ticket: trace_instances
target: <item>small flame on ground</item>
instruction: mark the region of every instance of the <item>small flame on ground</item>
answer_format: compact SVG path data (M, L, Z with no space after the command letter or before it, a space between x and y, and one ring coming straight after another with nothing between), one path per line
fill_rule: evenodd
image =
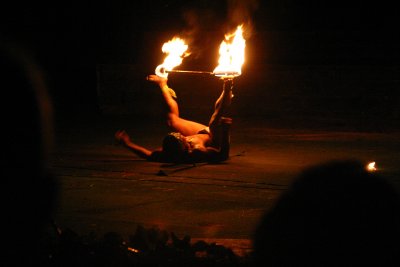
M166 58L165 58L163 63L158 66L157 67L155 71L156 75L166 78L168 77L168 73L165 71L171 70L175 67L181 64L183 60L183 58L189 55L190 54L186 52L188 48L188 46L184 40L178 37L174 37L173 39L163 44L162 48L162 52L167 54Z
M366 169L367 171L372 172L376 171L377 170L376 166L376 162L371 162L367 164Z
M126 248L129 250L127 251L130 251L134 253L139 253L140 251L134 248L130 247Z
M243 32L242 25L239 25L234 34L229 34L225 35L225 40L221 43L219 51L220 57L218 63L220 64L214 69L213 73L218 76L237 76L241 75L241 68L244 62L245 43L245 39L243 37Z

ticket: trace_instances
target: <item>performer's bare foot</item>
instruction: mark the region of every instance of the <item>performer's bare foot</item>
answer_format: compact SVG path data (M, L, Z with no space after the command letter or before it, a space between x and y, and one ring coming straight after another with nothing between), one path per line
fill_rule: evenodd
M153 74L152 75L148 75L146 79L149 81L151 81L157 84L162 88L162 87L167 85L168 78L164 78Z
M118 130L115 134L115 139L117 143L125 145L130 142L131 142L130 137L125 130Z

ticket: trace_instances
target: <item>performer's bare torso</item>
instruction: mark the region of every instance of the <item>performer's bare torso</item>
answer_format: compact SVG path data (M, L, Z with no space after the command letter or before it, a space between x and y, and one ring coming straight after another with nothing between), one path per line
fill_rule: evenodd
M205 149L207 147L212 146L212 140L209 134L194 134L196 135L186 136L186 140L190 145L192 150L196 149L201 150Z

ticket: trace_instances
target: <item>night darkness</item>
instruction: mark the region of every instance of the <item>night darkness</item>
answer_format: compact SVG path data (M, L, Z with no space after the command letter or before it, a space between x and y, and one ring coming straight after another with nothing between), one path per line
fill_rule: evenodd
M198 61L193 64L202 67L213 63L207 55L209 44L217 44L225 32L244 20L251 30L248 45L252 52L257 51L257 55L251 54L249 60L252 66L261 66L265 64L290 65L368 65L399 66L397 18L395 5L388 1L324 1L310 0L298 2L293 0L279 1L225 1L141 0L139 1L65 1L47 4L35 2L2 4L1 13L1 35L3 39L14 41L22 45L32 53L45 71L51 95L58 112L68 114L76 112L97 112L96 87L96 65L101 64L141 64L143 76L153 72L154 67L160 60L160 43L154 43L148 38L156 36L160 42L173 34L180 34L190 39L192 48L196 51ZM398 90L390 89L395 95L386 97L398 100Z

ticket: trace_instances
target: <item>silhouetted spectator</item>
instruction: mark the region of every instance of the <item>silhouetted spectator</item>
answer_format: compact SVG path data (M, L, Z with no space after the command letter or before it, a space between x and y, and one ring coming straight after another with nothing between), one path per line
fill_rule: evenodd
M2 266L14 265L19 266L28 266L34 264L35 250L43 229L50 220L56 200L56 184L49 171L48 158L52 142L52 108L42 73L38 66L25 50L16 45L0 41L1 104L2 145L1 176L1 210L2 222L0 240L2 247L1 251L4 256L0 258Z
M254 241L254 260L257 266L361 266L365 265L384 266L400 266L400 222L399 218L400 206L399 195L391 184L377 173L368 172L360 162L346 161L336 161L309 168L303 172L280 198L272 210L265 214L255 232Z

